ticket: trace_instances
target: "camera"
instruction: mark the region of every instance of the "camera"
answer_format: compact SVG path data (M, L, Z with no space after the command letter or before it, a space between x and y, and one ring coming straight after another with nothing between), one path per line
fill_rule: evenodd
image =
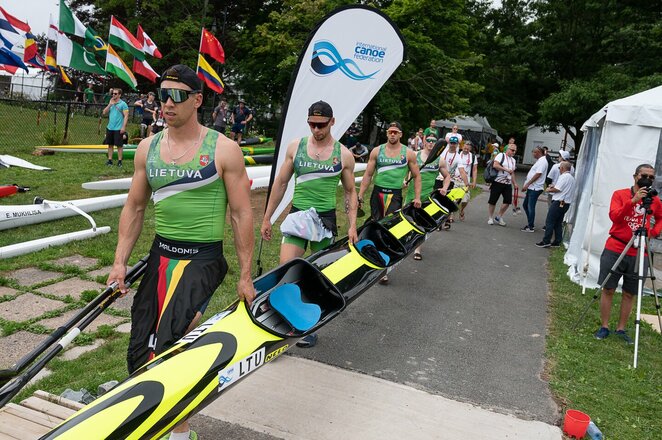
M658 196L658 191L655 189L651 187L646 187L645 189L647 190L647 194L642 200L643 205L649 208L652 203L654 197Z

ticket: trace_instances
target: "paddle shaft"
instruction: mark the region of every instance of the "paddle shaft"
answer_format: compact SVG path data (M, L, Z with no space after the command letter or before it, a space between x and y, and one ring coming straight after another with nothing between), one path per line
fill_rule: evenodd
M88 314L92 313L93 319L97 317L104 310L117 298L116 292L118 292L118 285L113 283L87 305L78 313L63 325L57 329L35 348L8 369L0 370L0 383L4 384L24 369L52 345L63 336ZM130 269L126 277L125 282L126 286L131 284L141 277L145 270L148 256L146 256ZM0 390L0 396L4 394ZM43 368L44 362L39 369ZM46 362L53 358L51 357Z

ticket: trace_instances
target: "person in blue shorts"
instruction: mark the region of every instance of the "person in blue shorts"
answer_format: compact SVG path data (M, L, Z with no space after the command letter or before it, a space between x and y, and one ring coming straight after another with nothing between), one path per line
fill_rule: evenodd
M253 119L253 115L251 109L245 106L245 101L239 99L238 106L233 109L231 116L231 139L236 140L237 144L241 145L242 137L245 131L246 125L249 122Z

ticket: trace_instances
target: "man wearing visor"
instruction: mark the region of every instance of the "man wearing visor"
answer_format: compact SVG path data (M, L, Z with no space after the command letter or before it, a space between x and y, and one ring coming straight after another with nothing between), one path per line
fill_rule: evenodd
M223 252L226 209L229 204L236 252L240 267L237 288L238 297L250 305L255 295L250 272L254 243L252 211L250 201L250 187L244 165L243 156L237 144L215 131L204 127L197 121L197 109L202 105L201 82L193 70L185 65L174 65L163 73L158 93L168 128L140 142L135 157L135 170L128 198L120 217L118 243L114 262L107 283L118 282L121 292L126 293L124 282L127 262L141 232L147 202L154 195L156 234L150 253L147 269L136 294L131 311L132 323L127 358L129 373L133 372L155 356L166 350L197 325L214 292L222 282L228 268ZM198 439L185 420L172 431L169 439Z
M351 152L331 135L331 128L335 122L332 107L324 101L318 101L311 105L308 111L308 123L312 136L295 139L289 143L284 161L273 183L271 193L261 228L261 236L268 241L272 239L272 227L270 219L283 198L289 181L294 175L295 185L290 215L314 208L324 228L331 232L331 237L317 241L304 237L283 234L280 252L280 264L304 255L309 245L312 252L316 252L332 244L337 233L336 216L336 198L338 182L342 182L345 196L345 204L348 208L348 238L351 243L357 242L356 218L357 214L357 202L354 178L354 158ZM298 347L313 347L317 341L317 335L312 332L297 343Z

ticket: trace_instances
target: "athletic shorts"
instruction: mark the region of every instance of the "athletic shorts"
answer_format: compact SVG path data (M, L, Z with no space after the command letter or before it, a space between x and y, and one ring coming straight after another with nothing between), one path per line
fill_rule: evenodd
M613 273L603 288L610 289L616 289L621 278L623 278L623 291L633 295L637 294L638 288L638 268L636 264L636 256L631 256L625 255L616 269L617 273ZM619 253L608 249L604 249L600 259L600 270L597 284L602 285L607 276L619 257ZM645 274L648 272L648 262L646 258L644 262Z
M231 132L236 133L241 133L243 134L246 125L239 122L238 123L234 123L231 128Z
M304 251L307 250L308 244L310 244L310 248L312 252L316 252L325 248L334 243L335 237L326 238L319 242L311 241L299 237L291 236L283 236L282 241L283 244L291 244L303 249Z
M106 135L103 144L110 146L117 146L118 148L122 148L124 144L123 136L120 130L110 130L106 129Z
M127 355L128 369L130 373L139 368L156 355L168 349L184 336L187 329L197 313L203 314L213 294L224 279L228 268L223 253L222 241L210 243L192 243L166 239L157 235L151 248L146 271L137 290L131 310L132 325Z
M507 205L512 203L512 185L498 182L495 182L490 185L490 194L488 204L492 205L496 205L500 196L503 196L503 204L507 204Z
M217 125L213 125L213 128L214 130L219 132L220 133L225 134L226 130L226 125L220 126Z
M370 201L371 213L371 219L376 221L402 208L402 189L390 189L374 186Z

